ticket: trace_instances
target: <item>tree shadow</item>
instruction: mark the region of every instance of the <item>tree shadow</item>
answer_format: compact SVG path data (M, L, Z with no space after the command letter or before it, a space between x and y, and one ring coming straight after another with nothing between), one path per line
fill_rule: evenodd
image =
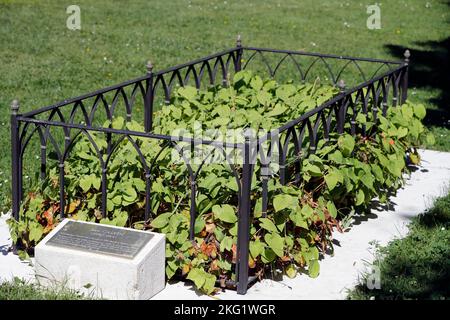
M450 61L449 57L450 45L450 37L440 41L425 41L415 42L414 45L425 49L407 48L403 46L389 44L385 45L394 56L403 57L404 50L409 49L411 53L409 75L409 88L436 89L439 91L438 96L429 99L428 101L436 106L436 109L428 109L426 117L423 122L427 125L446 126L450 117L449 107L450 103Z
M413 48L390 44L384 45L393 55L403 59L403 55L406 49L411 51L409 74L409 88L415 87L421 89L434 89L438 90L438 95L428 99L428 102L436 106L436 108L427 110L427 115L423 122L427 125L433 125L445 127L450 125L450 60L449 56L450 48L450 36L445 39L438 41L415 41ZM446 0L447 5L450 6L450 1Z

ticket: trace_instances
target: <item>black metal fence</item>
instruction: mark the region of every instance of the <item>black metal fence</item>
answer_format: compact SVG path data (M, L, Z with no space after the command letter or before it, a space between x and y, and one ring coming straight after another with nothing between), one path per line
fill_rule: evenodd
M281 79L289 77L301 83L314 80L318 75L325 81L340 88L339 94L310 111L278 128L279 178L282 184L301 180L299 160L287 164L288 149L293 148L298 159L315 151L319 137L327 140L331 133L342 134L345 130L352 134L367 132L364 125L358 126L356 120L359 112L376 119L379 113L385 114L388 104L397 105L397 100L406 101L407 94L409 52L405 52L405 61L389 61L283 50L248 47L243 47L238 37L237 47L161 71L155 72L151 63L147 64L147 75L132 80L29 112L20 114L18 101L14 101L11 107L12 177L12 214L18 220L23 193L23 165L24 153L33 136L37 135L40 146L40 175L43 180L48 174L47 162L49 145L56 154L59 167L59 197L61 218L65 218L65 175L64 164L79 136L85 135L97 151L102 173L102 204L101 211L104 218L107 214L107 182L108 162L117 145L126 139L132 143L140 157L144 173L146 189L145 220L151 218L150 196L152 185L153 162L143 156L133 136L163 141L166 147L174 147L177 142L183 141L189 144L198 144L239 149L243 151L244 160L239 170L231 164L238 186L238 229L236 273L235 285L239 294L245 294L249 283L248 264L250 219L252 210L251 187L256 155L260 156L261 169L257 179L261 179L262 211L266 213L268 204L268 180L274 177L264 169L268 162L261 160L270 156L271 148L260 148L263 143L271 143L271 132L256 140L247 135L243 143L229 143L178 136L171 136L154 133L153 112L169 103L175 86L192 85L199 89L218 84L228 86L231 75L240 70L249 69L266 77ZM112 120L118 111L119 105L123 105L126 121L135 120L143 121L144 132L103 127L98 120ZM194 238L198 170L193 170L190 164L186 162L190 183L190 239ZM92 139L91 132L103 133L106 137L108 147L105 155ZM61 147L52 131L56 128L63 131L64 141ZM112 136L119 136L118 141L114 142ZM348 89L344 86L344 77L347 82Z

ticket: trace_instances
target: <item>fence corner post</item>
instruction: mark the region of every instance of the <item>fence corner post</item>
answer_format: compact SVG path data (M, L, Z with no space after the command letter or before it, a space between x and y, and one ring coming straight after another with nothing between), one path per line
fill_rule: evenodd
M243 51L242 45L241 36L240 34L237 35L236 44L236 48L238 48L237 52L235 68L235 72L238 72L242 70L242 64L241 66L242 61Z
M404 64L405 70L403 75L402 84L402 89L401 104L403 104L406 102L407 98L408 85L409 77L409 69L410 57L411 55L409 50L407 48L404 53Z
M19 134L19 126L17 118L19 110L19 101L16 99L11 102L11 118L10 122L11 128L11 158L12 190L12 216L17 220L19 220L19 216L21 197L22 190L21 189L22 170L21 157L21 152Z
M147 72L148 78L146 82L146 87L144 101L144 124L145 132L150 132L152 128L153 106L153 99L154 101L153 92L153 65L151 61L148 61L146 65Z
M253 158L252 154L253 143L250 141L251 137L249 133L245 132L245 137L243 161L243 166L241 184L241 192L239 204L238 221L237 257L236 266L237 293L242 295L247 292L248 282L248 270L249 252L250 230L251 193L251 183L253 172L253 163L252 165Z
M343 134L344 130L345 118L345 110L344 106L346 97L342 95L342 102L338 110L338 117L337 130L339 134ZM336 84L339 89L340 94L343 95L345 92L346 85L344 80L342 79Z

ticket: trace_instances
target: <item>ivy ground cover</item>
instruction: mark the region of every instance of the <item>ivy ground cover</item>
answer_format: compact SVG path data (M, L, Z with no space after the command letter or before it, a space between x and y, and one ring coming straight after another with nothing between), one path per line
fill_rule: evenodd
M388 202L388 195L401 186L409 164L418 164L420 160L415 148L426 142L431 145L434 137L427 133L421 122L425 115L424 105L407 103L400 106L389 107L385 116L359 113L356 117L357 126L366 128L354 135L330 133L327 139L319 135L316 153L309 154L296 151L293 146L289 146L287 166L300 168L301 179L288 181L282 185L279 178L279 163L270 163L270 178L268 182L269 200L267 211L262 212L261 175L261 164L256 162L251 187L252 212L251 217L249 263L250 275L261 279L269 272L282 272L292 278L302 271L315 278L320 272L319 257L332 249L332 233L346 228L350 215L365 213L374 197L381 202ZM85 135L81 135L65 164L65 212L70 218L162 232L166 235L166 273L168 278L183 277L193 281L196 287L210 295L235 280L234 266L236 262L238 174L242 167L238 160L232 167L227 161L213 161L202 164L191 163L194 172L199 169L196 181L196 219L194 223L195 240L189 240L190 212L190 181L186 159L179 148L169 148L158 140L136 137L132 140L115 137L116 150L108 160L106 218L101 214L101 170L97 151ZM256 132L275 129L317 107L338 93L336 88L321 84L319 80L311 84L278 83L273 80L266 80L243 70L235 75L230 86L226 88L218 86L201 91L191 87L179 88L169 104L155 114L154 133L170 134L190 134L196 128L209 138L223 142L231 130L252 129ZM47 179L37 183L28 193L21 209L19 221L9 220L12 236L23 256L31 254L35 245L59 223L59 169L55 161L49 170ZM153 163L151 174L152 184L150 196L151 218L145 222L144 214L146 186L144 182L142 156ZM141 124L118 117L108 124L117 129L126 128L133 131L143 131ZM109 148L106 139L102 134L92 134L96 144L102 150ZM243 135L237 135L238 143L243 141ZM350 132L348 122L343 131ZM136 144L142 153L136 152Z

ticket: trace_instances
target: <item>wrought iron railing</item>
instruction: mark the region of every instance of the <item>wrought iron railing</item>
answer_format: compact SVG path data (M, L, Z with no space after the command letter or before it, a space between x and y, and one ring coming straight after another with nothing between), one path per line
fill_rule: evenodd
M40 145L40 175L43 180L48 175L47 161L50 145L56 155L59 166L59 197L61 218L65 218L65 177L64 164L78 138L83 135L89 139L97 153L101 168L102 214L105 218L107 214L107 182L108 162L119 144L126 139L134 146L142 164L146 188L145 220L151 218L150 196L152 185L152 172L156 159L145 159L134 137L154 139L162 142L162 148L156 157L160 156L163 149L173 147L180 141L190 144L211 145L221 150L225 147L243 150L244 160L239 170L233 164L229 164L238 184L238 231L236 273L235 283L238 293L245 294L249 283L248 268L249 232L252 203L250 199L253 172L255 168L254 158L258 157L262 167L257 178L261 179L262 211L266 213L268 204L268 182L272 177L267 167L267 160L274 148L261 148L263 143L272 143L271 132L256 140L247 135L243 143L233 143L159 134L154 133L154 112L170 102L173 91L176 86L192 85L199 89L218 84L228 86L230 77L239 70L248 69L275 78L291 78L298 82L313 81L319 73L322 80L340 88L339 94L310 111L278 128L279 177L282 184L301 181L300 158L316 150L319 138L328 139L331 133L340 134L347 130L352 134L368 134L364 125L358 126L356 120L359 112L369 115L375 119L380 112L384 114L389 103L395 105L406 100L407 94L409 51L405 54L405 62L390 61L260 48L242 47L239 38L236 47L196 60L154 73L152 63L147 63L147 75L29 112L20 114L18 101L14 101L11 108L12 176L12 215L19 220L19 211L23 196L23 162L25 151L36 134ZM186 162L190 183L190 238L194 239L194 225L196 214L197 178L202 165L196 171ZM141 121L145 130L141 132L114 128L101 125L106 120L112 120L119 110L124 108L126 121L134 120ZM105 154L96 144L92 136L92 131L105 134L108 146ZM64 140L63 145L57 143L58 138L52 131L59 128ZM297 161L287 163L287 159L293 149ZM352 78L356 83L345 88L344 79L349 83ZM117 141L113 141L112 136L118 136Z

